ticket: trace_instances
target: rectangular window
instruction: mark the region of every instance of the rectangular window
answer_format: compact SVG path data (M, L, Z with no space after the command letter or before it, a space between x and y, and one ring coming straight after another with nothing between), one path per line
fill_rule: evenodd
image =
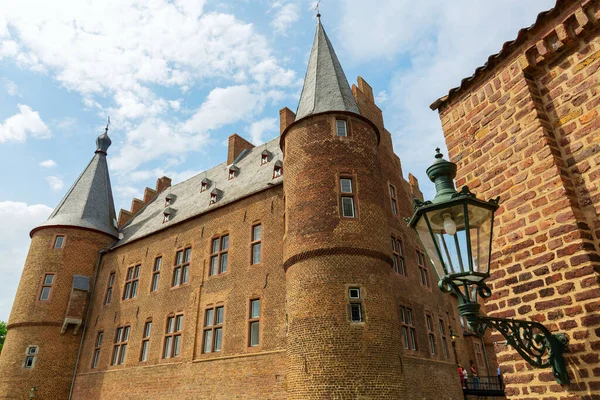
M26 357L24 362L23 367L29 369L34 367L36 355L38 354L38 350L39 350L38 346L28 346L27 350L26 351Z
M336 132L337 136L343 136L343 137L347 136L347 122L344 120L336 120Z
M416 251L417 262L419 269L420 277L420 281L422 285L427 287L430 288L430 284L427 267L425 261L425 253L418 249Z
M97 368L99 360L100 352L101 347L103 338L103 332L99 331L96 338L92 362L92 367L93 369Z
M282 167L278 166L275 166L273 172L273 178L276 178L281 176L282 174Z
M350 305L351 317L351 321L354 322L363 322L363 318L362 305L361 303L351 303Z
M261 157L261 165L264 165L268 163L269 161L269 159L268 154L262 154Z
M211 251L209 271L209 276L211 276L227 272L228 262L229 235L227 234L220 237L213 238L211 244Z
M405 307L400 306L400 316L405 349L416 351L417 350L417 346L415 328L413 322L413 318L412 309Z
M54 244L54 248L57 249L63 248L64 241L65 237L64 235L57 235L55 238Z
M349 298L352 299L360 299L360 288L350 288L349 291Z
M448 358L449 356L448 346L447 341L445 329L445 325L443 319L439 318L439 325L440 335L442 343L443 352L445 357Z
M262 233L261 224L257 224L252 227L251 248L251 264L259 264L261 260L261 237Z
M426 324L428 332L428 336L431 354L433 355L437 354L436 353L435 334L433 325L432 318L429 314L426 314Z
M396 273L406 276L406 273L404 255L402 245L402 240L393 236L392 235L391 240L393 256L393 267Z
M260 342L260 316L261 310L260 299L253 299L250 301L249 320L249 346L254 347L258 346Z
M355 190L352 178L343 177L339 180L341 196L340 194L341 213L343 217L351 218L355 218Z
M111 272L109 276L109 277L106 294L105 299L105 304L107 305L111 302L113 287L115 279L115 273Z
M221 351L222 345L223 331L222 333L224 318L224 306L207 309L205 313L203 343L203 353L217 352Z
M168 359L166 358L179 357L181 350L181 339L182 333L183 315L182 314L168 317L167 321L165 337L163 353L163 358Z
M111 365L123 365L126 357L127 346L130 330L130 326L123 326L117 328L115 335L114 343L112 360Z
M175 264L173 272L172 287L176 287L188 283L189 279L189 268L191 256L191 248L186 248L176 252Z
M43 284L41 290L40 297L39 299L44 301L49 300L52 288L53 282L54 284L54 274L45 274Z
M139 281L139 277L141 265L137 265L136 266L128 268L124 290L123 296L123 300L131 299L136 297Z
M162 257L157 257L154 263L152 276L151 283L151 292L157 291L158 289L158 285L160 276L160 272L162 261Z
M396 196L396 190L394 186L390 184L389 187L390 196L391 202L392 211L394 215L397 215L398 214L398 210Z
M140 361L143 362L147 361L148 357L149 347L149 342L151 333L152 325L152 321L147 321L145 324L144 328L142 341L140 355Z

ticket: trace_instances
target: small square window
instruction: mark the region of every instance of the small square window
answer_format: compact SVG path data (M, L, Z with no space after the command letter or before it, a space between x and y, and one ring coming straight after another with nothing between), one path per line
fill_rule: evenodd
M350 288L349 291L349 298L352 299L360 299L360 289L358 288Z
M64 241L65 236L61 235L57 235L55 238L54 244L54 248L57 249L59 249L63 247Z
M347 122L344 120L336 120L336 132L337 136L341 136L346 137L347 135Z

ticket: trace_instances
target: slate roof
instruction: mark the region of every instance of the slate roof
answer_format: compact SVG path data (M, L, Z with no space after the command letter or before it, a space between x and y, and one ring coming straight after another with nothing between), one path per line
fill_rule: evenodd
M310 56L302 92L296 114L296 121L313 114L330 111L348 111L361 115L349 85L338 59L321 23L320 18L318 18L317 28Z
M49 217L47 221L38 227L59 226L72 226L92 229L106 233L116 237L118 236L116 225L116 217L106 157L106 151L111 142L105 132L97 139L97 150L90 162Z
M283 182L283 176L273 179L273 169L277 161L282 159L282 153L279 147L279 137L247 151L243 157L235 162L239 172L235 178L229 180L229 165L224 162L187 180L172 186L159 194L133 217L121 230L120 235L121 239L113 246L117 247L167 228L172 225L200 215L210 210L218 208L251 194L256 193ZM164 222L164 211L166 207L166 196L175 194L175 200L168 205L175 211L171 220ZM222 192L217 203L210 205L210 194L215 188ZM273 156L267 164L261 165L261 157L264 150L268 150ZM201 192L201 183L206 178L210 179L210 184L205 192Z

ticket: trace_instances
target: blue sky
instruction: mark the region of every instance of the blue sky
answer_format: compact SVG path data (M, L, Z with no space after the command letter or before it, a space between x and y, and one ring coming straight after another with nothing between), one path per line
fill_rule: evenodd
M0 188L0 275L0 320L7 320L29 245L29 230L46 219L92 156L96 139L111 116L109 164L117 208L129 208L133 196L141 196L145 186L153 187L157 178L166 174L176 183L223 161L226 156L225 140L235 132L258 144L278 136L278 110L286 106L295 111L315 30L314 1L304 0L215 1L209 0L105 0L99 1L59 0L52 2L22 0L4 8L0 18L0 168L3 172ZM538 13L553 7L554 0L457 1L428 0L414 2L407 0L322 0L320 7L323 23L351 85L359 74L372 85L405 172L418 177L426 197L433 191L424 173L437 146L444 147L438 115L427 107L481 65L507 41L515 38L519 29L533 23Z

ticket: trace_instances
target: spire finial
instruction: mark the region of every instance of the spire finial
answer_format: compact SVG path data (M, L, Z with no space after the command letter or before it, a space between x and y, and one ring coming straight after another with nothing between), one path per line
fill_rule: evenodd
M438 146L435 150L436 152L435 158L439 159L442 158L443 158L443 153L442 155L441 150Z
M96 141L97 146L96 153L101 153L105 155L107 154L107 150L110 146L112 142L108 135L108 131L110 123L110 117L108 117L107 125L106 126L105 131L103 134L99 135Z
M320 22L320 18L321 16L319 7L320 5L320 0L318 0L316 3L316 5L314 9L317 13L316 15Z

